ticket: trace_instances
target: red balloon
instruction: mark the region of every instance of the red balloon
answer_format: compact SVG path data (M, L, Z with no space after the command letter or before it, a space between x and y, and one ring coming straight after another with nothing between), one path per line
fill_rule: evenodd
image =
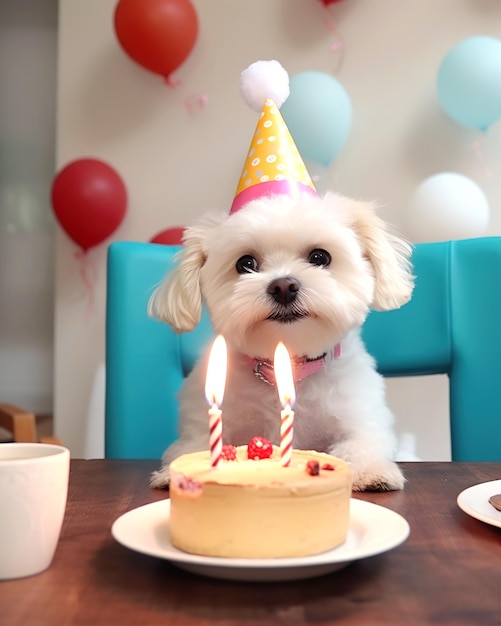
M184 231L184 227L177 226L175 227L171 227L159 232L153 237L149 240L152 243L168 245L182 245L182 238Z
M51 195L53 210L58 221L69 237L85 251L106 239L117 229L125 216L127 204L127 192L121 177L111 166L97 159L86 158L73 161L64 167L54 178Z
M341 0L322 0L322 2L324 5L325 6L330 6L328 5L333 4L343 1Z
M195 9L189 0L120 0L116 7L114 17L114 26L117 37L124 50L132 59L145 68L166 78L183 63L190 53L195 43L198 32L198 21Z

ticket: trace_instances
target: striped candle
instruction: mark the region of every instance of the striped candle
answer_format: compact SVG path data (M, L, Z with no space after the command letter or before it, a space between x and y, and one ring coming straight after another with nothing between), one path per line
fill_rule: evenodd
M295 401L295 392L291 361L287 349L281 341L276 348L274 358L274 369L276 382L280 400L282 406L281 417L280 438L281 460L284 467L290 465L292 454L293 429L294 415L292 408Z
M209 433L210 449L211 467L216 468L219 463L222 451L222 412L215 403L209 410L208 414L209 416Z
M293 429L294 413L288 403L285 408L281 412L281 426L280 433L281 437L280 442L282 466L289 466L292 458L292 445Z
M208 412L209 420L209 437L211 464L211 468L217 468L220 461L222 450L222 412L220 408L223 400L226 376L227 364L227 352L226 343L223 337L219 335L214 342L210 352L206 378L205 391L206 398L210 408Z

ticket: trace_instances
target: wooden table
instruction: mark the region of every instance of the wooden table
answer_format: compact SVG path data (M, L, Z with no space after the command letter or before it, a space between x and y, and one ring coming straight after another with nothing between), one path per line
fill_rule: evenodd
M501 530L469 517L456 506L457 494L470 485L501 478L501 463L402 463L408 482L404 492L361 494L357 497L385 506L398 512L410 522L411 533L406 542L389 552L352 563L346 568L318 578L294 582L248 583L205 578L183 571L166 561L133 552L115 542L109 531L113 521L128 510L166 497L166 493L149 489L148 478L157 463L150 461L72 460L69 497L62 534L52 566L45 572L34 577L0 583L0 624L4 626L139 625L200 626L334 624L371 625L410 625L442 624L478 626L501 624Z

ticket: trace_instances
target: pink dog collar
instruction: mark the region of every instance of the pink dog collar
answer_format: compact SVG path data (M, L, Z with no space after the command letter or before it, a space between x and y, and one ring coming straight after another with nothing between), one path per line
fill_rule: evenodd
M333 349L314 359L309 359L305 357L296 357L292 359L292 364L294 381L298 382L311 375L321 370L324 366L327 360L340 358L341 348L340 344L336 344ZM259 379L271 385L275 385L274 367L272 362L266 359L261 359L250 357L245 355L246 362L252 366L255 376Z

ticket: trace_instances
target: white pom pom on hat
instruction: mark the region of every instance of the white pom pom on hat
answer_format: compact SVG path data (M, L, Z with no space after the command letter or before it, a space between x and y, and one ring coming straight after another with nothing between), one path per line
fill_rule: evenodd
M270 60L268 61L258 61L253 63L245 70L241 74L240 88L243 97L248 106L257 112L261 111L263 104L266 99L272 99L279 108L280 108L290 94L289 85L289 77L287 72L277 60Z
M230 211L230 215L237 211L250 201L262 197L277 194L285 194L291 196L298 196L303 193L318 194L291 135L279 110L289 95L289 75L277 60L269 61L256 61L241 73L241 93L247 104L254 110L261 113L241 175Z

